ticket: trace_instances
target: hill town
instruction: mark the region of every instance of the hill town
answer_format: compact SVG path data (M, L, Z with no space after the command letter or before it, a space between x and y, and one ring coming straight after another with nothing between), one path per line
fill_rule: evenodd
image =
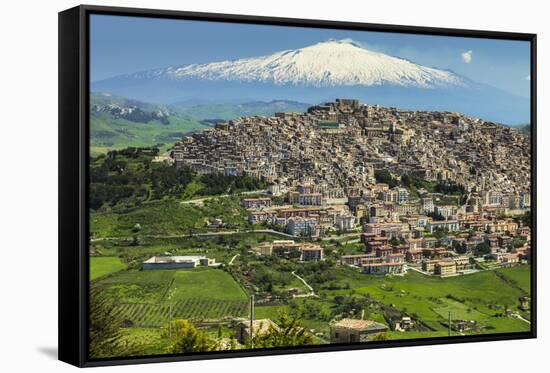
M531 194L530 140L515 129L453 112L403 110L362 103L353 99L339 99L307 108L306 112L279 112L272 116L247 116L216 123L214 127L185 136L164 154L149 148L129 148L97 157L92 166L92 186L99 197L106 187L121 194L115 202L108 196L95 200L96 211L92 214L91 267L94 283L114 302L114 314L122 320L125 339L138 343L141 353L183 352L167 329L196 326L213 345L198 347L198 351L274 346L282 335L300 335L294 340L285 340L283 346L524 331L530 328Z
M184 138L170 151L170 160L178 167L188 167L200 174L244 175L263 179L268 183L267 196L242 199L242 205L250 211L248 217L250 223L261 223L294 236L316 238L335 232L341 233L362 231L361 239L367 247L367 254L352 258L342 258L343 262L366 265L365 271L401 272L405 257L416 261L425 257L441 256L443 250L432 237L435 232L457 232L459 236L447 242L465 252L484 242L490 243L491 253L500 261L517 261L527 255L528 245L512 248L513 239L507 235L519 233L522 238L529 237L529 227L520 227L511 217L528 213L530 206L530 142L515 129L449 112L408 111L361 104L356 100L339 99L334 102L308 108L307 113L278 113L273 117L245 117L217 124L215 128ZM438 265L438 272L455 273L449 266L444 270ZM391 240L398 240L400 245L387 246ZM389 261L370 258L387 256Z

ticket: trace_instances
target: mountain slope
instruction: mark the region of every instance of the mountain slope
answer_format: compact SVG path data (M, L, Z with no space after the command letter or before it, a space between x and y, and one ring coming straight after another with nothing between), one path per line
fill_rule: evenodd
M114 149L118 149L133 146L137 147L150 146L157 146L163 150L171 146L185 134L208 127L208 125L197 120L177 113L165 107L111 95L97 93L91 95L90 116L90 147L92 155L105 152Z
M256 101L287 100L315 103L341 98L356 98L364 102L411 109L442 110L458 111L498 122L511 124L529 121L529 100L476 82L449 71L419 65L407 60L368 50L349 40L339 41L331 40L303 48L278 52L266 56L208 63L177 66L124 75L92 83L92 89L110 92L152 102L172 103L187 100L207 101L214 104Z
M177 103L172 106L174 111L180 114L189 116L199 120L210 120L215 119L228 120L244 116L253 116L258 115L271 116L278 112L304 112L313 105L294 101L284 100L273 100L268 102L258 101L239 103L206 103L197 105L182 103Z
M430 88L455 86L466 87L466 81L454 73L418 65L406 60L367 50L350 41L339 41L331 40L300 49L283 51L266 56L202 64L195 64L158 70L154 74L155 78L179 79L196 78L211 80L218 80L273 83L279 85L289 84L322 87L363 85L361 86L372 86L388 84L407 87ZM137 73L134 77L141 76Z

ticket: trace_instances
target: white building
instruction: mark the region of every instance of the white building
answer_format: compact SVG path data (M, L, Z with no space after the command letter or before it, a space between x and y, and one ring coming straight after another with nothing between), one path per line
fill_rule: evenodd
M142 266L143 270L164 269L194 268L198 266L210 266L215 265L215 259L210 259L204 256L154 256L144 262Z

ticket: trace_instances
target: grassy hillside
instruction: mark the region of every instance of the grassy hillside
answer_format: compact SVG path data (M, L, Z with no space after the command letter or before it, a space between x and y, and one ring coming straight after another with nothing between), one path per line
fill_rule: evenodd
M272 115L277 112L284 111L302 112L308 109L308 104L291 101L281 100L266 102L235 103L190 105L183 104L171 106L158 105L103 93L91 93L90 149L92 156L127 147L158 147L162 152L169 148L184 135L207 128L219 120L230 120L241 116L264 115Z
M172 116L169 117L170 124L163 124L157 121L153 121L149 123L138 123L119 118L118 119L92 116L90 123L90 151L92 156L107 152L111 150L121 149L129 147L145 147L154 146L160 148L161 151L165 151L183 136L191 132L200 130L208 127L207 125L191 118Z
M284 100L277 100L269 102L262 101L245 103L230 103L191 105L174 105L173 108L178 114L192 117L198 120L216 119L227 120L243 116L253 116L258 115L271 116L278 112L305 112L310 104Z
M444 279L435 277L428 277L418 273L410 271L404 276L380 277L361 274L355 270L343 267L331 270L336 283L340 282L349 284L355 295L367 295L372 298L414 315L436 331L446 329L442 324L450 312L453 319L475 320L480 326L485 328L485 332L511 332L528 331L530 327L528 323L515 318L503 317L506 308L517 309L519 297L528 293L504 280L491 271L487 271L465 276ZM519 269L508 272L507 275L513 275L519 283L523 283L528 274L528 267L518 267ZM320 290L324 296L329 297L348 294L349 290L342 289L338 290Z
M126 269L126 265L122 262L120 258L116 257L90 257L90 280L94 280L107 275L113 273Z
M175 200L165 200L145 203L141 207L129 210L95 213L91 215L91 232L94 237L128 237L133 235L136 224L140 225L139 235L181 235L209 231L206 227L206 220L215 218L222 219L228 229L244 228L246 224L246 212L239 204L238 198L234 197L218 198L211 201L205 201L203 208L198 208L191 204L184 204Z

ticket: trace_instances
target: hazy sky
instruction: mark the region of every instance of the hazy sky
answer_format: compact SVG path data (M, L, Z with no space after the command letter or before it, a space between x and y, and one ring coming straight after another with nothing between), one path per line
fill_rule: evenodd
M256 25L114 16L92 15L90 23L91 57L91 80L95 81L118 75L156 68L264 55L282 50L300 48L332 38L337 39L350 38L369 49L407 59L422 65L450 70L476 81L490 85L521 96L529 97L530 50L528 42L456 37L428 36L404 34Z

